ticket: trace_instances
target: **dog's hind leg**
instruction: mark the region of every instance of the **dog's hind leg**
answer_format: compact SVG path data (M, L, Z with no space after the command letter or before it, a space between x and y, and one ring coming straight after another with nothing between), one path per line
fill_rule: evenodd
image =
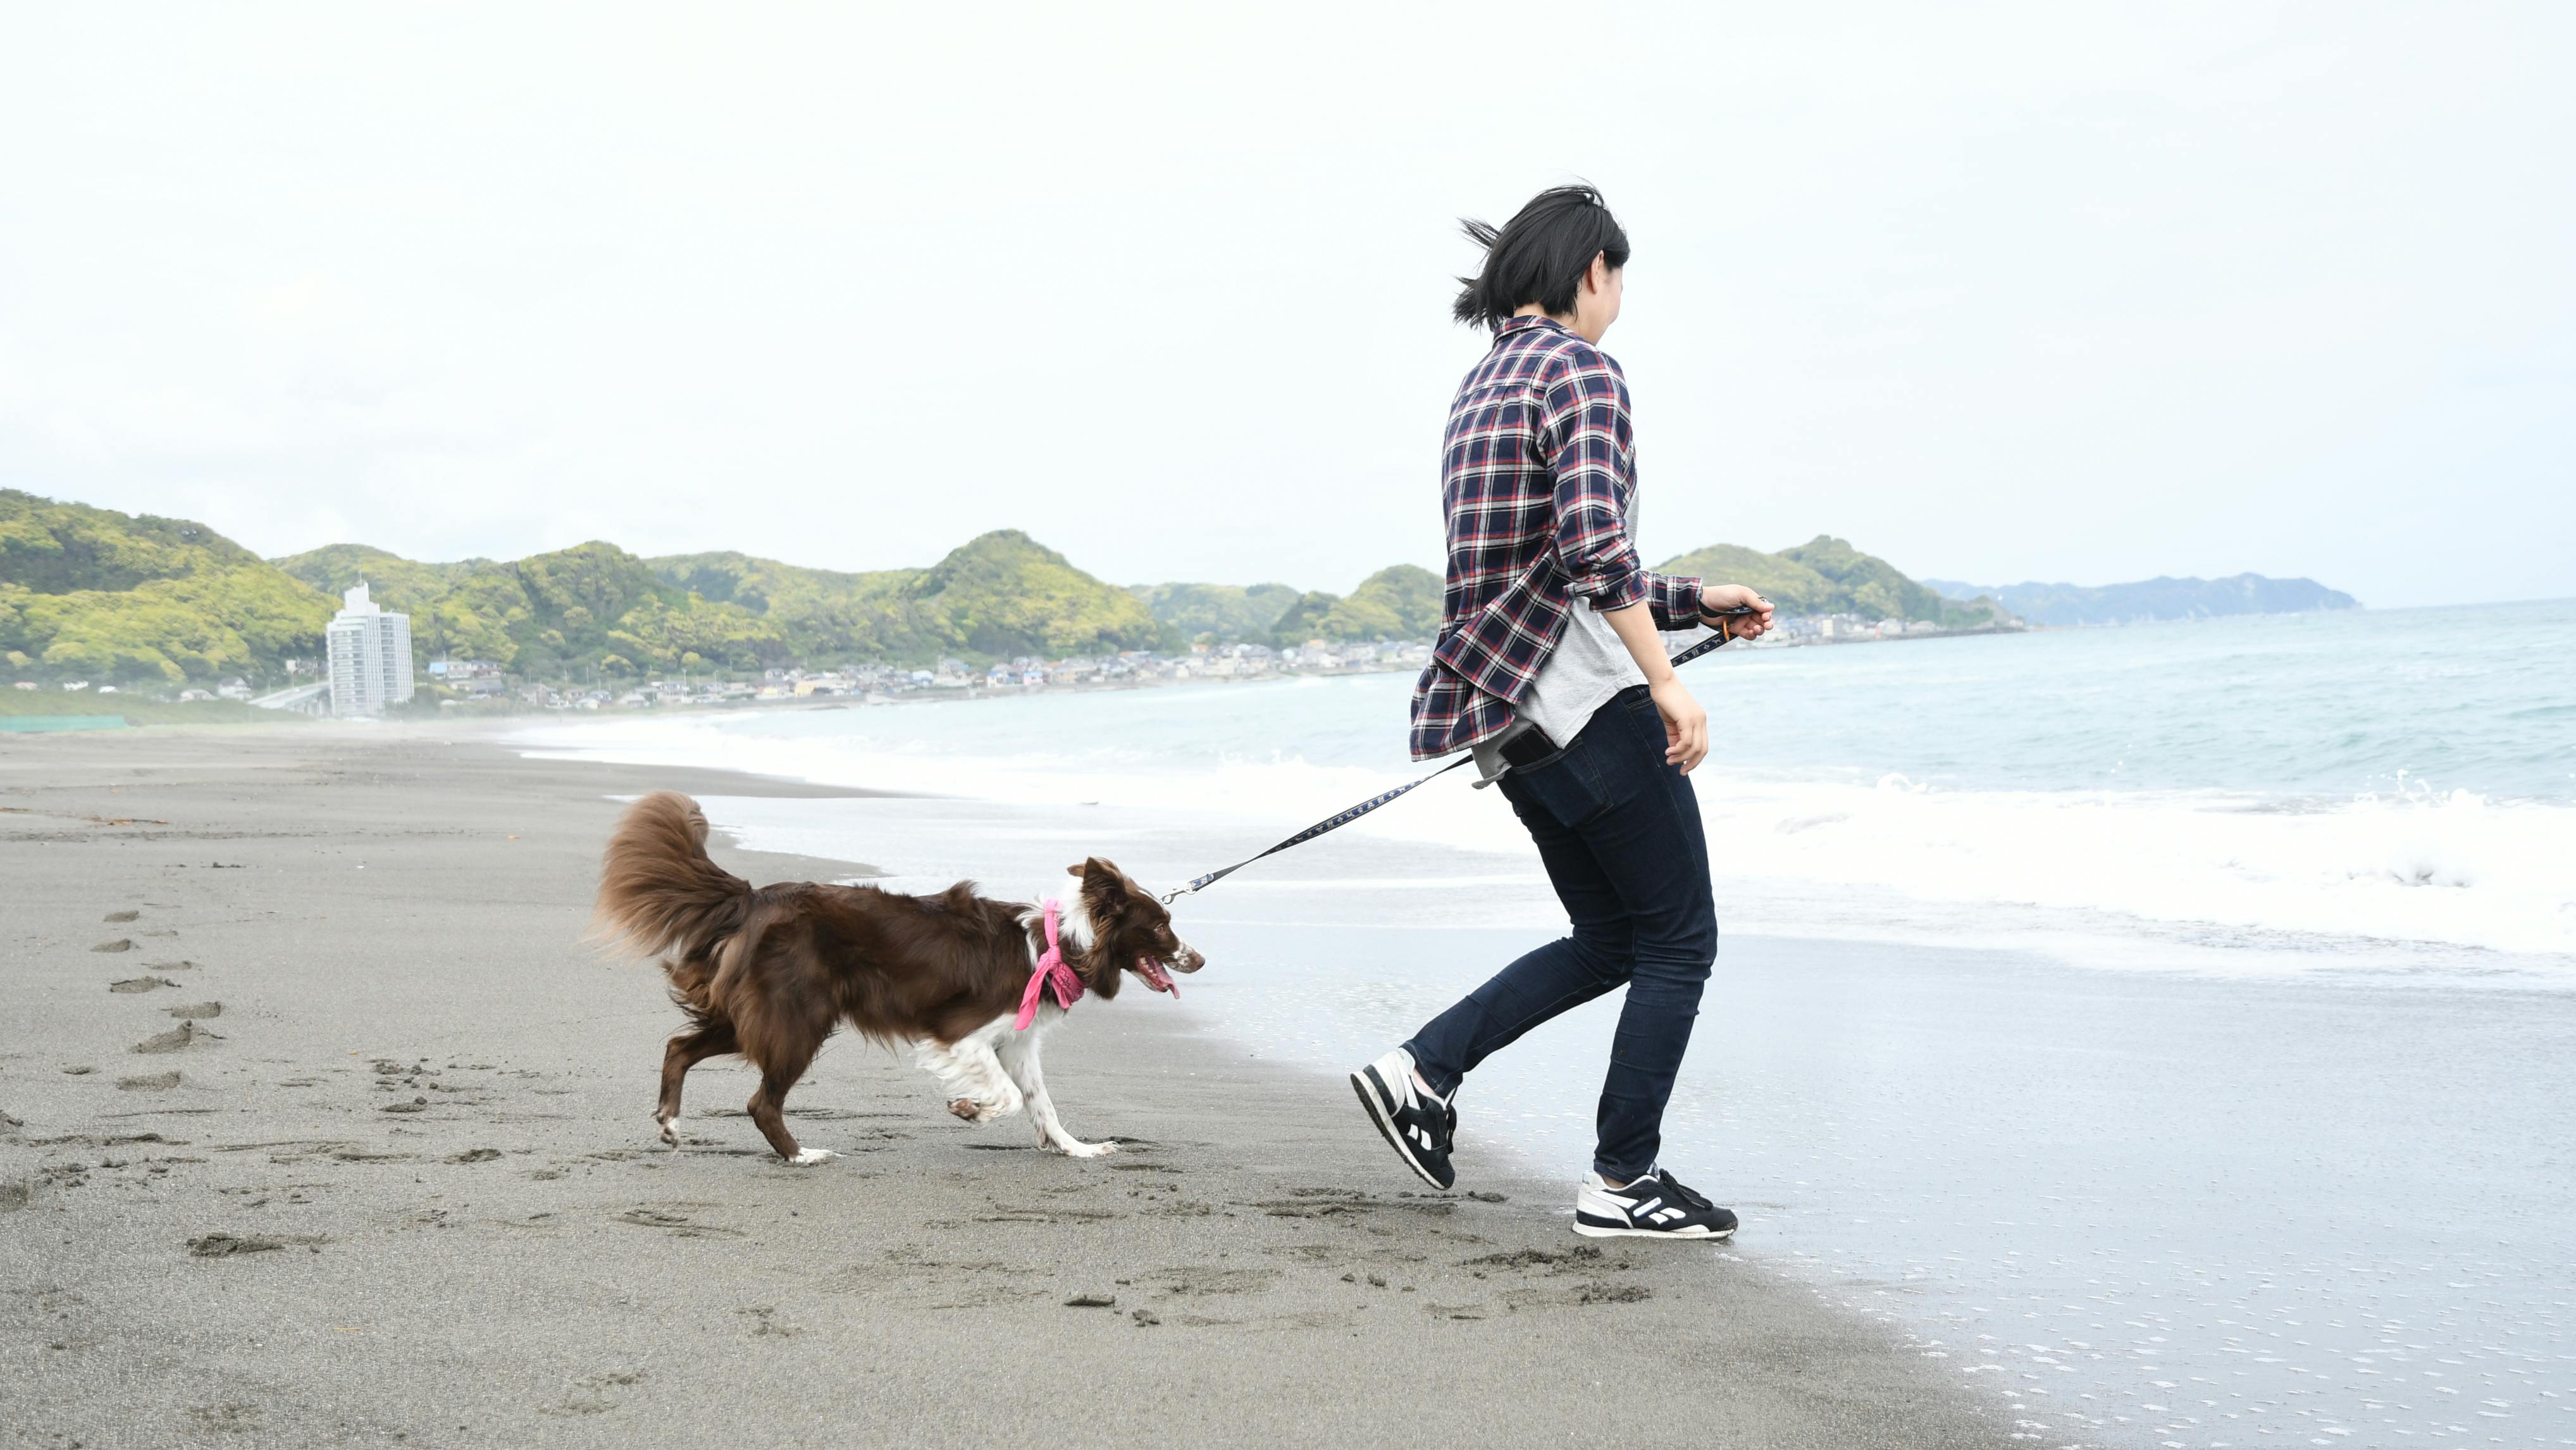
M654 1116L660 1127L660 1139L676 1151L680 1145L676 1125L681 1113L683 1080L687 1071L703 1059L740 1050L731 1022L718 1018L676 1035L668 1042L662 1074L660 1097Z
M1077 1158L1103 1157L1116 1151L1114 1142L1087 1143L1073 1136L1062 1124L1042 1078L1039 1034L1033 1031L1004 1037L995 1049L998 1060L1022 1093L1043 1147L1051 1147Z
M763 1076L761 1086L747 1104L747 1111L775 1151L788 1163L801 1166L817 1163L838 1156L826 1149L801 1149L783 1121L784 1099L809 1066L814 1050L808 1047L801 1052L780 1054L777 1060L761 1063Z

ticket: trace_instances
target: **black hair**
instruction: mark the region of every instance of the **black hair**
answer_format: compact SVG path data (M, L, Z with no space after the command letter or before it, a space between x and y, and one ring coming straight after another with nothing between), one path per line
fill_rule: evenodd
M1478 275L1459 278L1463 288L1452 307L1455 320L1498 328L1522 306L1534 302L1553 317L1573 313L1581 282L1596 254L1612 269L1623 268L1630 255L1628 238L1596 189L1581 184L1551 188L1535 196L1500 229L1479 220L1462 219L1463 232L1487 252Z

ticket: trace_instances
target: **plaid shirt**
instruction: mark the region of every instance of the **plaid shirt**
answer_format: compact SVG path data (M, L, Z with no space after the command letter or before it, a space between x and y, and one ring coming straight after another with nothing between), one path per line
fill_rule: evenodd
M1488 355L1461 383L1446 429L1443 492L1447 521L1447 579L1442 636L1417 684L1412 706L1411 753L1420 761L1450 754L1489 738L1514 721L1516 705L1556 645L1576 598L1601 611L1648 603L1659 630L1684 630L1698 623L1700 580L1656 575L1642 568L1626 524L1635 486L1629 393L1618 363L1564 327L1540 316L1507 320Z

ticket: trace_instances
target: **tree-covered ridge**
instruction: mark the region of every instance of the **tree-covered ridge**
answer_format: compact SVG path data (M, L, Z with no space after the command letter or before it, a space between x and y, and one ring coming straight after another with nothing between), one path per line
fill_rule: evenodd
M372 601L400 613L418 611L447 592L475 569L490 566L493 561L479 558L447 563L412 561L377 548L356 544L335 544L272 561L275 566L335 598L357 582L368 582Z
M18 677L163 684L212 681L231 674L273 675L286 657L316 655L335 602L200 523L148 515L135 516L0 488L0 657Z
M1273 625L1273 636L1281 645L1294 645L1313 638L1336 642L1390 639L1429 639L1436 635L1442 622L1444 586L1442 577L1415 565L1395 565L1370 575L1347 598L1316 591L1304 595Z
M511 562L420 563L362 545L336 545L278 561L307 582L336 590L363 579L376 601L410 615L415 649L425 656L490 660L530 678L569 678L595 671L612 676L675 670L756 669L787 662L793 655L780 630L755 612L730 603L712 602L663 580L646 562L605 541L592 542Z
M797 659L812 668L865 662L926 663L938 657L943 643L917 628L905 602L905 590L925 574L920 568L851 573L802 567L733 552L654 557L647 562L660 579L714 602L734 604L766 618L783 633Z
M1714 544L1673 558L1655 567L1658 573L1697 577L1708 583L1745 583L1772 601L1781 614L1789 616L1852 614L1871 619L1923 620L1949 628L1971 628L1998 622L2003 614L1990 600L1951 600L1907 576L1893 566L1832 536L1820 535L1808 543L1768 554L1738 545Z
M1206 583L1168 583L1130 586L1130 592L1140 599L1177 643L1268 640L1274 625L1302 596L1292 585L1265 583L1246 586Z
M411 615L415 645L426 655L490 660L530 678L571 678L596 669L609 675L748 670L793 663L814 667L874 661L920 665L951 655L979 663L1028 655L1056 658L1155 646L1163 634L1143 602L1094 578L1019 531L1002 530L973 539L931 568L849 573L806 568L730 552L641 559L603 541L507 563L422 564L358 545L335 546L282 561L309 581L342 587L360 577L396 581L376 596Z
M997 530L970 540L930 568L841 574L733 553L670 556L649 561L661 577L710 599L734 600L761 614L781 629L800 659L811 665L878 661L924 665L948 655L979 663L1028 656L1054 658L1152 648L1163 641L1163 631L1143 601L1090 575L1019 530Z
M1300 593L1286 584L1266 583L1246 587L1207 583L1176 583L1131 586L1131 593L1147 603L1175 646L1193 642L1227 643L1245 641L1294 646L1316 638L1332 642L1429 639L1439 631L1443 602L1441 577L1417 566L1395 565L1367 577L1346 597L1322 591Z
M1344 597L1276 584L1110 587L1016 529L972 539L932 567L845 574L727 552L642 559L602 540L515 561L418 562L359 544L334 545L270 563L193 521L122 514L0 489L0 657L22 677L175 684L241 673L279 683L283 658L316 656L338 592L363 579L379 602L411 616L415 646L424 657L489 659L528 679L561 679L881 662L920 666L951 655L973 663L1174 648L1198 638L1300 643L1432 638L1441 623L1442 579L1410 564L1377 571ZM1997 616L1992 601L1952 602L1839 539L1824 537L1774 555L1720 544L1666 562L1662 571L1756 586L1791 614L1846 613L1973 626Z
M1144 603L1125 590L1106 585L1017 530L998 530L981 536L951 553L904 591L916 623L956 644L964 654L1005 659L1024 654L1048 658L1154 648L1161 640L1161 629Z

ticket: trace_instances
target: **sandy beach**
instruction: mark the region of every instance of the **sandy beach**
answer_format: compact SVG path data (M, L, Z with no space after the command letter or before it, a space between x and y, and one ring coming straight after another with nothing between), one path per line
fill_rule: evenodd
M792 1102L800 1133L846 1156L811 1170L778 1165L737 1108L752 1083L735 1064L695 1073L686 1150L656 1151L647 1109L670 1013L650 968L600 959L578 942L615 796L654 787L816 796L832 790L670 769L527 761L471 733L328 726L228 732L140 731L0 739L0 856L7 900L0 1117L0 1439L30 1445L1132 1444L1382 1444L1417 1435L1506 1445L1595 1440L1648 1424L1729 1446L1995 1445L2007 1434L1917 1350L1758 1264L1759 1248L1595 1247L1566 1231L1560 1184L1465 1150L1474 1196L1430 1195L1399 1177L1333 1077L1260 1060L1137 992L1082 1016L1050 1044L1050 1078L1076 1132L1122 1140L1119 1156L1084 1164L1038 1152L1019 1118L976 1129L945 1116L919 1072L847 1039L828 1051ZM867 866L718 848L720 860L754 879L850 877ZM1413 1415L1427 1385L1441 1405L1431 1431Z

